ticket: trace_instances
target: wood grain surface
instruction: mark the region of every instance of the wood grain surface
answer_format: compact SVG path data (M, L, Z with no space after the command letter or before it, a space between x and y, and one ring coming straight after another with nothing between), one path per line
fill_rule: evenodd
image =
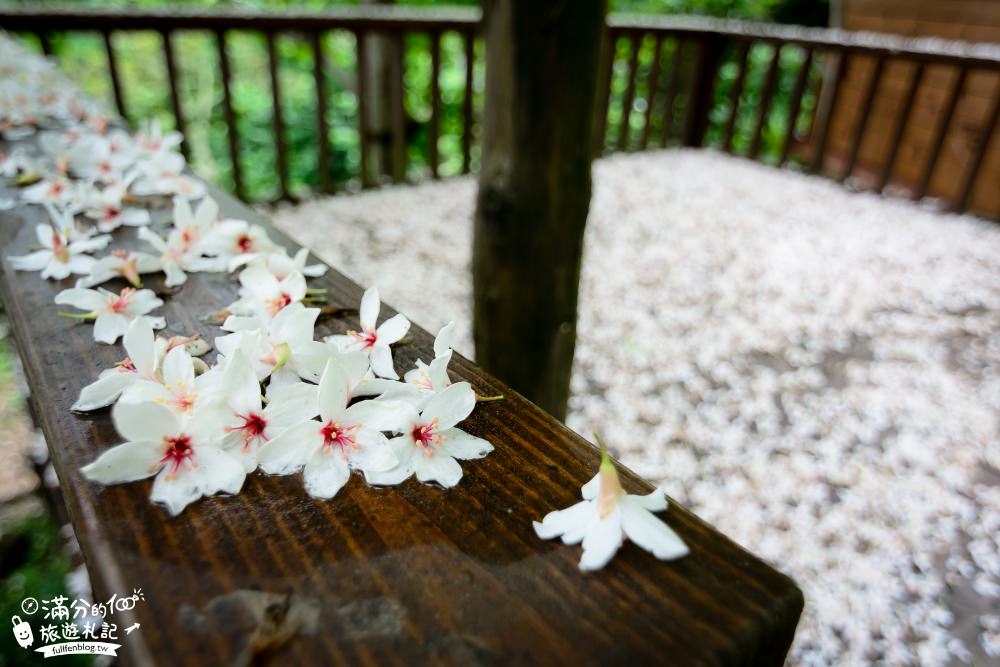
M84 480L78 468L119 442L107 409L82 416L69 411L80 389L124 356L123 347L94 344L90 324L57 317L54 296L74 281L43 281L37 273L13 272L6 256L26 253L35 241L34 226L45 219L42 207L21 207L0 213L2 293L37 411L98 598L142 589L145 598L134 611L115 614L118 631L138 620L142 627L121 641L125 663L199 665L270 664L392 665L397 664L566 664L777 665L783 662L803 604L802 594L792 581L674 503L664 516L692 549L687 558L663 563L628 542L602 572L583 574L577 568L581 548L537 539L530 522L579 500L580 486L596 472L600 454L588 442L456 353L451 368L452 380L468 380L481 395L506 394L507 401L480 404L462 428L495 444L495 451L483 460L463 462L464 478L448 491L409 480L397 487L373 488L356 475L332 501L316 500L304 493L301 476L250 475L240 495L197 500L175 519L149 501L150 481L106 487ZM233 301L237 285L234 276L201 273L171 294L159 275L147 277L146 285L165 295L167 334L200 333L210 341L223 332L198 318ZM363 289L334 270L310 285L329 289L330 305L356 309ZM398 370L432 357L432 336L415 326L412 343L394 352ZM267 225L272 238L294 249L295 245L252 211L213 188L224 214ZM359 327L356 317L320 317L317 337ZM622 467L622 481L628 492L647 493L652 486ZM143 247L131 230L118 230L114 247ZM166 202L154 209L154 221L165 221ZM273 635L289 640L266 651ZM0 197L13 195L13 188L0 185Z

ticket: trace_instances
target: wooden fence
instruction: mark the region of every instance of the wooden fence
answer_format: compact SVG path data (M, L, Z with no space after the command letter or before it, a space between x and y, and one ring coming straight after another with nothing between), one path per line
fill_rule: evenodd
M953 192L935 192L930 188L957 115L968 102L966 83L972 76L1000 76L1000 52L995 48L957 43L937 44L888 36L757 24L664 18L611 16L608 21L595 141L598 152L642 150L673 145L714 148L780 166L793 163L808 171L880 192L902 192L916 200L935 194L953 211L971 210L987 217L1000 218L1000 196L993 184L978 182L985 160L1000 158L996 127L1000 113L1000 84L986 111ZM241 144L231 94L232 69L226 49L227 35L237 30L264 33L267 46L277 176L281 198L293 198L288 183L288 151L280 101L282 93L274 39L280 34L307 41L313 51L316 118L318 190L328 192L338 186L327 177L331 150L321 37L332 30L352 33L357 47L356 87L359 164L355 178L365 187L380 181L371 167L372 137L364 109L371 98L365 87L365 40L382 35L426 34L430 39L430 113L426 123L426 157L430 176L439 177L441 126L441 35L456 32L465 43L461 138L461 174L472 170L477 115L472 92L480 18L478 10L419 11L400 8L359 7L332 11L296 13L58 11L5 9L0 12L0 27L14 32L35 33L44 51L51 53L51 34L86 30L102 35L106 48L108 74L119 113L129 116L112 37L118 31L154 31L162 35L163 57L169 83L171 111L181 131L185 126L173 37L179 31L211 31L215 36L235 194L246 199L240 172ZM916 122L914 110L930 70L952 72L953 82L932 124L925 150L901 165L900 149L908 129ZM407 160L403 80L401 75L392 82L391 180L405 181ZM893 127L869 131L869 111L876 104L895 108ZM841 101L844 80L868 68L861 98ZM882 85L885 69L902 64L913 72L905 87ZM835 150L830 149L831 126L850 138Z

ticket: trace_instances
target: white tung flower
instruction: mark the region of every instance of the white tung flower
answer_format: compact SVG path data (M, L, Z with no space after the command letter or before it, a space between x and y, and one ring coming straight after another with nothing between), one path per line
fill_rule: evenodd
M87 202L83 214L95 221L99 231L107 233L123 225L127 226L138 227L150 224L151 218L149 211L142 208L125 206L124 202L129 182L125 180L107 185L103 190L94 192Z
M91 266L89 274L78 279L75 286L85 288L92 287L116 278L124 278L134 287L138 288L142 286L140 275L155 272L162 270L162 265L159 259L147 253L124 250L113 250L111 254L95 261Z
M309 494L321 498L332 498L347 482L352 470L361 470L371 482L371 476L393 468L397 463L397 459L386 438L380 431L390 428L401 419L398 413L404 404L381 403L374 401L361 401L349 406L350 399L348 374L334 359L327 363L319 385L318 395L319 421L308 420L291 427L260 450L258 460L262 470L271 474L290 474L303 469L305 488Z
M151 377L141 379L133 383L123 392L120 401L133 403L144 402L154 402L165 406L180 417L185 418L192 416L197 408L223 397L219 388L214 382L215 377L209 373L196 376L193 358L184 345L179 345L166 352L157 373Z
M243 352L253 365L259 381L271 377L270 387L295 383L300 379L317 382L332 353L328 346L313 339L314 326L319 313L318 308L307 308L300 303L293 303L280 311L273 319L267 320L255 317L243 317L231 316L223 323L223 329L235 333L215 338L215 348L228 359L238 349Z
M364 386L382 394L379 400L403 400L411 403L417 411L421 411L432 397L452 384L447 371L452 356L451 341L455 322L449 322L439 332L434 341L434 349L435 357L430 364L417 360L416 367L405 373L403 383L387 381L374 378Z
M407 403L391 401L386 403L404 406L401 421L392 430L403 433L389 442L400 463L394 468L384 472L367 475L372 484L398 484L415 473L420 482L435 481L445 487L453 487L461 479L463 472L456 459L466 460L482 458L493 450L493 445L454 426L472 413L476 403L475 394L468 382L460 382L450 386L431 398L422 412L418 413Z
M360 316L361 332L350 331L345 335L330 336L326 340L332 342L344 351L363 351L369 355L372 371L380 378L398 379L398 375L393 367L390 345L402 339L409 330L410 322L401 314L397 314L376 328L380 305L379 293L375 286L365 291L360 305Z
M227 266L232 267L234 263L245 263L259 255L266 255L277 251L278 247L269 237L265 229L259 225L253 225L246 221L235 219L226 219L215 224L206 238L204 249L206 253L219 256L225 259Z
M316 417L319 413L316 385L301 382L285 386L279 391L273 392L265 407L262 400L261 388L253 367L242 352L237 350L229 360L224 372L224 397L229 410L220 420L226 433L224 447L242 461L247 472L253 471L257 466L257 452L271 440L285 432L288 428Z
M581 488L584 500L566 509L551 512L545 516L542 522L533 522L534 529L541 539L560 537L565 544L583 543L583 554L579 564L581 570L595 570L604 567L616 553L626 537L661 560L669 560L679 558L689 553L688 547L672 529L651 513L667 509L667 499L660 488L645 496L627 495L621 487L617 472L602 443L602 460L598 474Z
M233 258L229 266L229 271L233 271L244 265L255 267L262 267L267 269L280 281L292 272L297 271L307 277L319 277L325 274L328 268L323 264L307 265L309 252L307 248L300 248L293 257L289 257L285 249L277 245L273 252L248 255L241 255Z
M151 402L137 403L118 402L112 410L113 421L118 432L127 441L103 453L93 462L80 470L88 479L104 484L111 484L135 481L155 475L150 498L155 502L164 504L172 515L177 515L190 503L202 497L222 493L235 494L242 488L246 473L240 461L220 447L223 433L217 422L217 415L212 409L197 413L183 422L166 407Z
M127 356L112 368L103 370L96 381L82 388L78 398L71 409L78 412L84 412L98 409L113 404L127 388L140 379L152 380L156 376L160 355L160 350L148 319L140 317L133 320L123 338L123 343Z
M228 311L235 315L244 316L256 316L266 319L273 318L283 309L293 303L300 303L305 297L307 288L305 277L297 271L293 271L280 280L265 267L252 266L243 270L239 275L240 287L238 300L227 307Z
M94 320L94 329L93 334L96 341L108 344L112 344L127 331L132 321L163 305L163 301L157 297L152 290L144 289L124 288L118 295L103 289L71 288L62 291L55 297L55 303L61 305L70 305L86 312L82 314L61 314L68 317ZM165 323L163 317L148 317L151 327L158 329L165 327Z

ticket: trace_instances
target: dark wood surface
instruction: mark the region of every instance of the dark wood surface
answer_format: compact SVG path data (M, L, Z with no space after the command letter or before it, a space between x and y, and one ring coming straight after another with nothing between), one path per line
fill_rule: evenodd
M78 469L119 441L106 410L82 416L68 410L81 388L123 357L123 347L94 344L90 324L59 318L52 298L73 281L43 281L37 273L13 273L6 256L25 253L35 241L34 225L45 218L41 206L0 212L2 293L38 415L98 597L142 588L145 598L132 614L142 627L120 643L128 664L227 665L246 658L255 618L240 601L260 599L288 601L292 610L314 620L284 645L261 657L259 664L389 665L394 664L719 664L776 665L783 661L804 601L793 582L673 503L665 517L692 549L688 558L664 563L629 543L603 571L584 575L577 568L581 547L542 541L533 532L531 521L579 500L579 487L595 473L600 455L592 445L459 355L451 362L453 380L468 380L482 395L505 393L507 401L481 404L461 427L494 443L496 450L483 460L463 462L464 478L450 491L410 481L396 487L374 489L357 476L331 501L306 496L300 476L251 475L238 496L200 499L175 518L148 500L150 481L106 487L84 480ZM221 274L194 274L163 306L170 334L200 333L211 341L222 332L198 319L228 304L236 294L235 278ZM356 307L363 290L335 270L311 284L328 288L331 306ZM414 326L414 342L395 351L397 369L431 357L431 335ZM267 224L245 206L213 189L224 214ZM317 336L358 327L354 317L320 319ZM644 494L652 487L622 468L625 490ZM116 247L143 247L130 231L117 231ZM151 276L146 285L165 294L161 276ZM119 630L134 621L130 614L118 612ZM275 239L293 247L285 236L269 228ZM0 197L13 193L0 185Z

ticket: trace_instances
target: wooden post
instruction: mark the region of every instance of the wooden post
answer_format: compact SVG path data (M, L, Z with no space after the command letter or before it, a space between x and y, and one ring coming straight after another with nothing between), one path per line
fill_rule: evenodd
M481 166L473 252L476 360L557 418L565 419L576 333L577 299L584 231L591 193L591 152L600 41L606 12L606 0L582 0L540 10L532 0L488 0L484 3L487 73Z

